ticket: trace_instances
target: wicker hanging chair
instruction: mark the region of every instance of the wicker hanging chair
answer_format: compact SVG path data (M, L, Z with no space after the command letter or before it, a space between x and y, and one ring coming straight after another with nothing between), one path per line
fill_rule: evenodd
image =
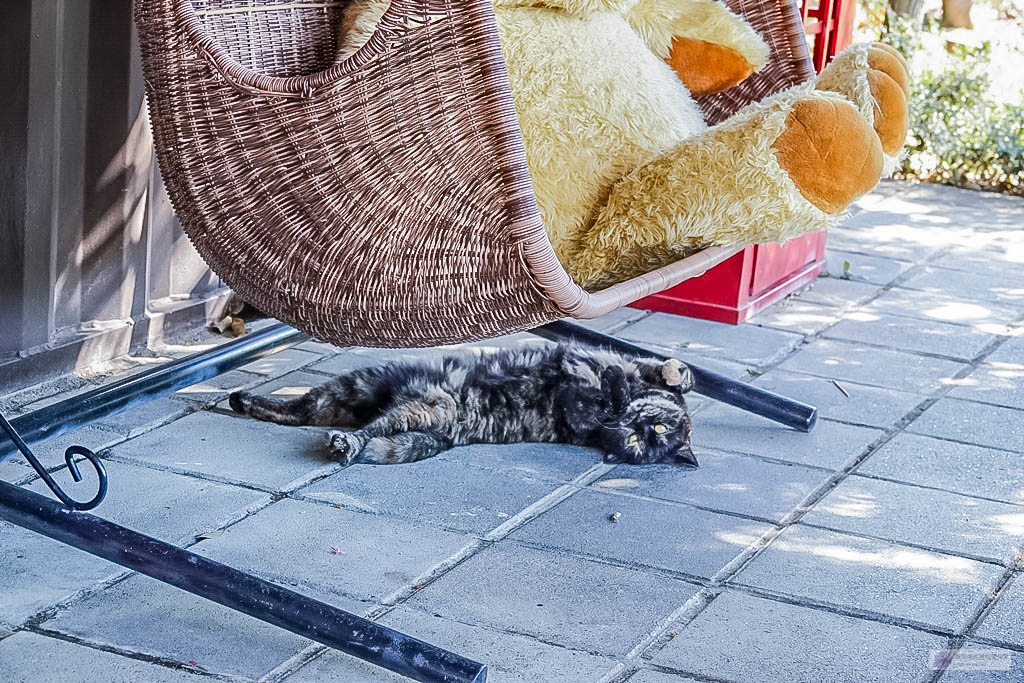
M152 127L162 174L178 216L200 254L246 301L316 337L343 345L424 346L486 338L539 325L561 317L591 318L700 274L739 250L713 247L676 263L593 294L575 286L554 255L536 206L490 0L394 0L373 38L351 59L336 62L334 27L344 3L321 0L136 0L135 6ZM766 38L773 48L770 66L741 85L700 102L709 121L720 121L747 103L813 76L800 17L791 0L729 0Z

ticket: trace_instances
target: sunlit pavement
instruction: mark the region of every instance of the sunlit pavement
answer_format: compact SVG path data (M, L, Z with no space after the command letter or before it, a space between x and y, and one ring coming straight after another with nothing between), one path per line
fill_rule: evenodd
M695 396L692 405L700 470L605 465L597 452L552 444L464 447L412 466L340 468L323 456L321 432L260 423L230 415L223 398L240 386L278 395L296 395L346 367L419 352L378 352L308 343L38 447L48 464L56 465L70 442L104 450L112 489L99 514L485 662L494 681L930 681L1024 681L1024 232L1024 199L891 182L861 201L855 214L830 236L830 276L739 328L628 308L591 323L603 330L820 407L822 420L809 436ZM14 527L0 523L0 679L7 681L341 681L399 680L338 653ZM22 462L0 463L0 478L46 492ZM541 342L521 335L472 347Z

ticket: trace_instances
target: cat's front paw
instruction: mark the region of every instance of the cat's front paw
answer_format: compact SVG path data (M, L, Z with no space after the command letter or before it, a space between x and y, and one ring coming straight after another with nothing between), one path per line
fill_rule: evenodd
M350 432L331 431L327 433L327 443L330 456L345 466L353 464L356 458L361 451L364 445L358 436Z

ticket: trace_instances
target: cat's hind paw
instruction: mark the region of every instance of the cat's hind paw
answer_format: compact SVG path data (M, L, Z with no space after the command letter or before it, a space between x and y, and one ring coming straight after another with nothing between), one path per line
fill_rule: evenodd
M365 445L360 438L351 432L331 431L326 434L329 454L331 458L335 459L344 466L348 466L354 463L357 457Z

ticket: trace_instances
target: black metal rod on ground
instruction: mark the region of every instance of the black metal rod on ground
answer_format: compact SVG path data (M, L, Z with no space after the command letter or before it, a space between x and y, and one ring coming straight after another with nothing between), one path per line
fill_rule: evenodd
M56 403L11 421L12 425L26 443L33 444L52 438L159 396L216 376L306 340L308 336L285 324L278 323L212 349L194 354L116 382ZM17 452L15 445L5 434L0 433L0 461Z
M708 397L804 432L810 432L817 423L817 409L812 406L784 397L754 386L700 368L680 359L690 368L694 378L694 391ZM557 321L531 330L532 333L555 342L574 342L592 346L604 347L620 352L642 357L650 357L664 360L670 357L567 321Z
M486 666L373 622L166 543L86 513L70 511L55 500L0 481L0 518L207 599L408 677L425 682L482 682L486 680Z

